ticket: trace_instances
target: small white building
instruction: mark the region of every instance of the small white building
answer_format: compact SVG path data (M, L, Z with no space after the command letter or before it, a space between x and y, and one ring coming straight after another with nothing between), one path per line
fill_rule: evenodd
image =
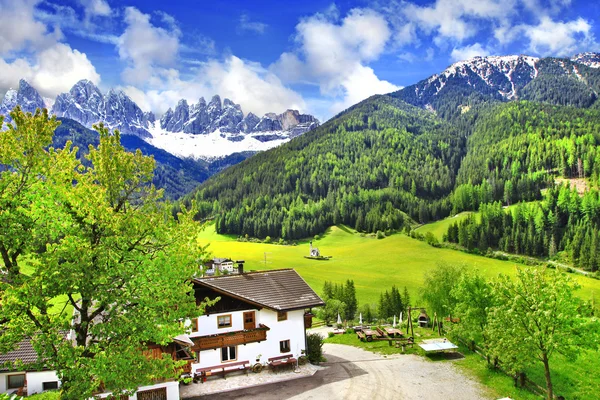
M56 372L45 368L31 344L31 340L27 338L20 342L14 350L0 355L0 393L15 394L22 396L29 396L51 390L59 389L61 384ZM129 400L179 400L179 383L175 381L167 381L148 386L140 387L134 395L129 396ZM148 356L162 356L162 353L170 353L174 358L183 359L176 354L185 347L175 342L167 346L154 346L148 350ZM17 362L25 367L19 370L10 369L6 366ZM96 396L100 398L111 397L111 393L103 393Z
M16 394L28 396L48 390L58 389L60 386L60 382L55 372L44 368L32 346L30 339L25 339L17 345L16 349L4 354L0 354L0 393ZM7 363L12 363L19 360L24 364L30 366L19 370L13 370L7 367Z
M238 272L234 266L234 261L230 259L226 258L214 258L204 264L204 271L205 275L209 276L216 275L218 271L218 273L225 274L230 274ZM242 264L245 262L243 261L235 261L235 263Z
M207 298L211 299L220 298L215 305L206 308L205 314L191 320L191 331L188 335L194 345L191 349L196 352L196 359L191 364L191 373L195 376L199 368L204 368L225 366L229 363L247 362L251 364L268 362L269 358L287 355L297 359L306 353L306 328L310 326L310 308L324 305L323 301L293 269L276 270L197 278L193 279L195 295L198 303Z

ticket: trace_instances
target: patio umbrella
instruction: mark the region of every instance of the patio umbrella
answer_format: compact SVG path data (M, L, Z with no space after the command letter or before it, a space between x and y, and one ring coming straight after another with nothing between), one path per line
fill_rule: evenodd
M339 313L338 312L337 324L342 324L342 321Z
M396 326L396 315L394 315L393 323L392 327L393 326L394 329Z
M399 326L401 329L403 314L401 311L399 318Z
M359 316L359 325L362 325L363 323L362 317L362 313L360 313Z

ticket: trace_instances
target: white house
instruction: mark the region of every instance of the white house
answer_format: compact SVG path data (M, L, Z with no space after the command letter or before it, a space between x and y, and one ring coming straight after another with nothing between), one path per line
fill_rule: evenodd
M191 364L191 374L197 376L199 369L218 368L243 362L252 365L256 363L268 363L270 358L288 356L297 359L306 353L306 329L310 323L310 308L324 305L323 301L293 269L276 270L197 278L193 280L196 299L198 303L207 298L211 299L220 298L213 306L206 308L205 314L191 320L191 331L188 336L195 345L190 348L196 352L196 359Z
M20 342L14 350L0 355L0 394L4 393L28 396L50 390L58 389L61 383L55 371L46 369L31 344L31 340L27 338ZM179 400L179 383L175 381L167 381L148 386L140 387L134 395L129 396L129 400ZM179 359L186 359L178 354L185 348L176 341L167 346L150 346L147 352L149 356L157 356L162 357L162 353L168 353ZM24 367L15 371L9 365L17 362ZM111 397L111 393L104 393L97 396L101 398Z
M4 354L0 354L0 393L4 393L24 395L28 396L48 390L56 389L60 386L60 382L55 372L45 369L39 361L37 353L33 348L30 339L25 339L17 345L15 350ZM14 362L19 359L23 364L31 366L18 371L12 370L7 367L7 363Z
M204 273L207 275L214 275L218 272L224 274L229 274L237 272L237 271L234 267L234 261L230 259L224 258L213 258L213 259L205 263L204 268ZM235 263L242 264L245 262L243 261L236 261Z

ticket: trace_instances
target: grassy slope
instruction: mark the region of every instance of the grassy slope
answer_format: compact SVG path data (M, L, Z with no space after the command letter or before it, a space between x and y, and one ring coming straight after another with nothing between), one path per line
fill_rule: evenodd
M296 246L285 246L257 243L237 242L235 237L215 234L214 225L209 225L201 235L199 240L202 245L210 244L208 249L215 257L227 257L246 260L246 270L254 270L289 268L295 268L313 289L320 292L325 280L341 283L347 279L354 279L359 303L377 303L381 291L388 289L394 284L402 289L405 285L413 298L419 297L419 290L422 285L424 272L442 262L466 264L470 268L477 268L488 277L496 277L499 273L514 274L516 263L491 259L447 249L434 248L424 243L400 234L393 235L384 239L378 240L371 237L362 237L344 226L330 227L323 238L312 243L320 248L322 255L334 256L330 261L307 260L303 257L309 253L308 241L301 242ZM590 298L593 291L600 294L600 281L577 276L583 287L579 294L585 298ZM264 263L265 251L267 256L267 264Z
M415 231L422 234L426 234L428 232L432 232L438 240L442 241L443 235L447 233L449 226L454 223L457 223L467 218L473 212L466 211L450 217L430 223L419 226Z

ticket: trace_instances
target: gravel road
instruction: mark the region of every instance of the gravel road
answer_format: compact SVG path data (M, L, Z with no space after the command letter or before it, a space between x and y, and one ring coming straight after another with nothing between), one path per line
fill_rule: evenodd
M325 344L323 348L328 361L321 365L327 368L319 371L312 377L277 383L201 397L204 399L224 400L233 399L280 400L286 399L293 400L375 399L382 400L394 399L461 400L476 400L489 398L480 384L462 375L453 365L455 361L446 360L433 362L414 355L398 355L385 357L351 346L332 344Z

